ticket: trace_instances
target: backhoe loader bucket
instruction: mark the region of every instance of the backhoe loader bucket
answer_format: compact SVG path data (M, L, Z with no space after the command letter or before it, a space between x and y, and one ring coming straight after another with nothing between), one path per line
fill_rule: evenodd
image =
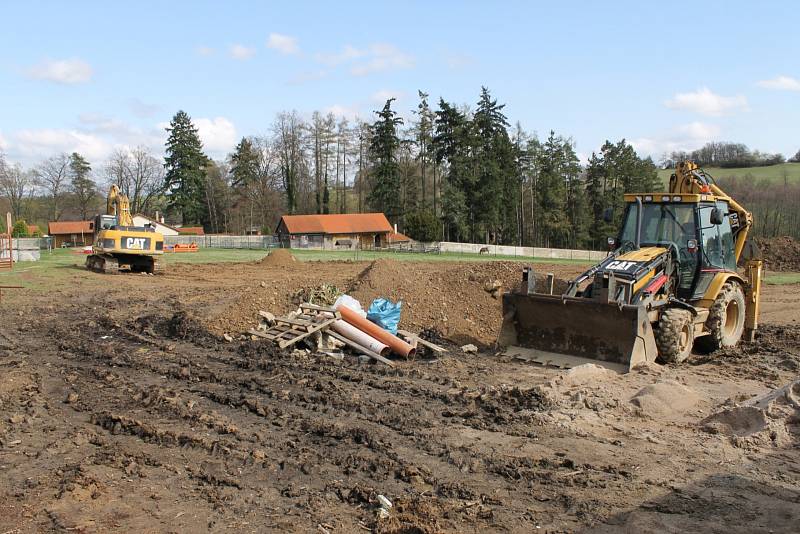
M550 366L569 368L585 363L594 363L624 373L640 363L655 361L657 353L655 340L646 310L643 306L621 305L585 298L543 294L506 293L503 297L503 322L498 344L509 356Z

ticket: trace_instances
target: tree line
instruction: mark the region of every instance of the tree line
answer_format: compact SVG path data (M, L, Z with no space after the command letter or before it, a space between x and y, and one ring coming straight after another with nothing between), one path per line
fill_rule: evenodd
M133 213L165 213L167 221L188 226L201 225L210 233L272 233L281 214L382 212L412 238L424 241L444 240L571 248L603 248L607 236L614 234L623 214L623 192L663 190L653 159L639 157L627 140L607 141L581 165L571 138L550 131L544 139L511 122L487 88L482 88L474 106L458 105L441 98L435 103L421 90L417 106L403 118L390 97L369 123L316 112L305 118L295 111L280 112L262 134L244 137L222 161L208 157L190 116L181 110L171 119L163 158L145 148L116 151L96 169L78 153L55 155L27 171L0 158L0 192L7 200L15 220L26 218L58 220L63 216L86 218L101 210L105 195L98 193L98 183L117 183L130 198ZM707 166L763 155L736 143L711 143L690 154L674 154L670 157L694 159ZM771 212L764 217L764 229L776 226ZM603 222L605 208L612 208L613 221ZM747 186L734 184L746 193Z
M641 159L625 140L605 143L593 157L588 170L581 167L572 139L550 132L546 140L524 131L519 123L512 127L503 111L504 107L483 87L474 109L440 100L432 107L428 94L419 91L419 103L406 120L393 108L394 98L388 99L370 123L314 113L307 122L295 112L279 112L267 135L244 137L225 160L217 163L204 155L199 137L188 115L179 111L170 125L167 145L165 195L170 210L186 222L202 224L212 231L252 230L259 227L270 233L283 213L337 213L381 211L411 237L423 241L446 240L560 247L596 247L605 242L606 222L598 227L596 214L613 205L617 222L622 217L621 194L626 191L658 188L657 168L650 158Z
M662 165L666 168L674 168L679 161L690 160L702 166L710 166L726 168L733 168L769 166L785 163L787 159L780 153L770 154L751 149L742 143L722 142L710 142L698 149L690 152L684 151L675 151L662 158ZM788 161L793 162L800 162L800 150Z

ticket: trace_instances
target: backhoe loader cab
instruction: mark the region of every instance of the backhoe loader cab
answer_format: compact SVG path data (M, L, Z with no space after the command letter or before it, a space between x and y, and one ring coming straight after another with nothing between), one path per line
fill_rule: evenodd
M743 258L743 252L752 217L691 162L683 162L670 182L669 193L625 194L626 207L619 234L609 239L610 251L606 259L572 280L563 295L536 292L534 272L527 268L522 289L503 295L504 320L498 344L510 354L524 359L565 367L590 361L621 371L647 361L679 362L688 357L692 350L709 351L737 344L744 334L751 338L756 328L762 263L756 258Z

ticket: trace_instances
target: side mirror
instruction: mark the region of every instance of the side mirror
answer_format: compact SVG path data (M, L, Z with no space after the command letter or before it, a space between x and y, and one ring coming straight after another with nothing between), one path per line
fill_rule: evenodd
M603 213L603 218L604 222L609 223L613 221L613 212L612 208L606 208Z
M608 237L607 240L608 249L613 251L616 247L616 239L613 237Z
M723 223L724 218L723 213L720 209L715 207L711 211L710 218L710 222L715 225L719 225Z

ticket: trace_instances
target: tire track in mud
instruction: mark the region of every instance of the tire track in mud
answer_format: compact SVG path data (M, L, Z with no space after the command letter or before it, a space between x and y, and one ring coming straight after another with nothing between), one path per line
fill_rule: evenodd
M565 481L568 486L616 486L615 478L592 466L581 466L581 473L559 478L576 469L567 462L559 464L557 459L522 460L510 450L488 452L479 444L462 444L454 449L447 438L464 427L511 436L532 437L530 413L547 409L543 400L532 390L515 388L465 387L457 379L417 369L394 369L325 361L324 357L293 358L257 343L221 344L207 337L173 336L137 323L118 324L101 317L89 320L104 324L110 339L98 340L77 331L55 331L52 336L59 340L60 354L83 379L71 382L82 402L74 408L88 411L92 423L115 439L141 440L144 447L157 447L171 465L193 464L180 472L204 490L208 502L234 498L237 491L264 491L268 485L282 486L281 496L288 507L322 498L328 507L344 506L373 525L369 504L380 491L411 499L430 492L447 511L458 501L478 502L481 511L477 520L490 525L494 519L524 515L524 508L542 504L533 497L509 500L491 496L492 487L525 484L530 494L546 495L550 505L561 497L548 487ZM462 506L453 514L476 519L474 509ZM368 495L366 500L352 498L353 493Z

